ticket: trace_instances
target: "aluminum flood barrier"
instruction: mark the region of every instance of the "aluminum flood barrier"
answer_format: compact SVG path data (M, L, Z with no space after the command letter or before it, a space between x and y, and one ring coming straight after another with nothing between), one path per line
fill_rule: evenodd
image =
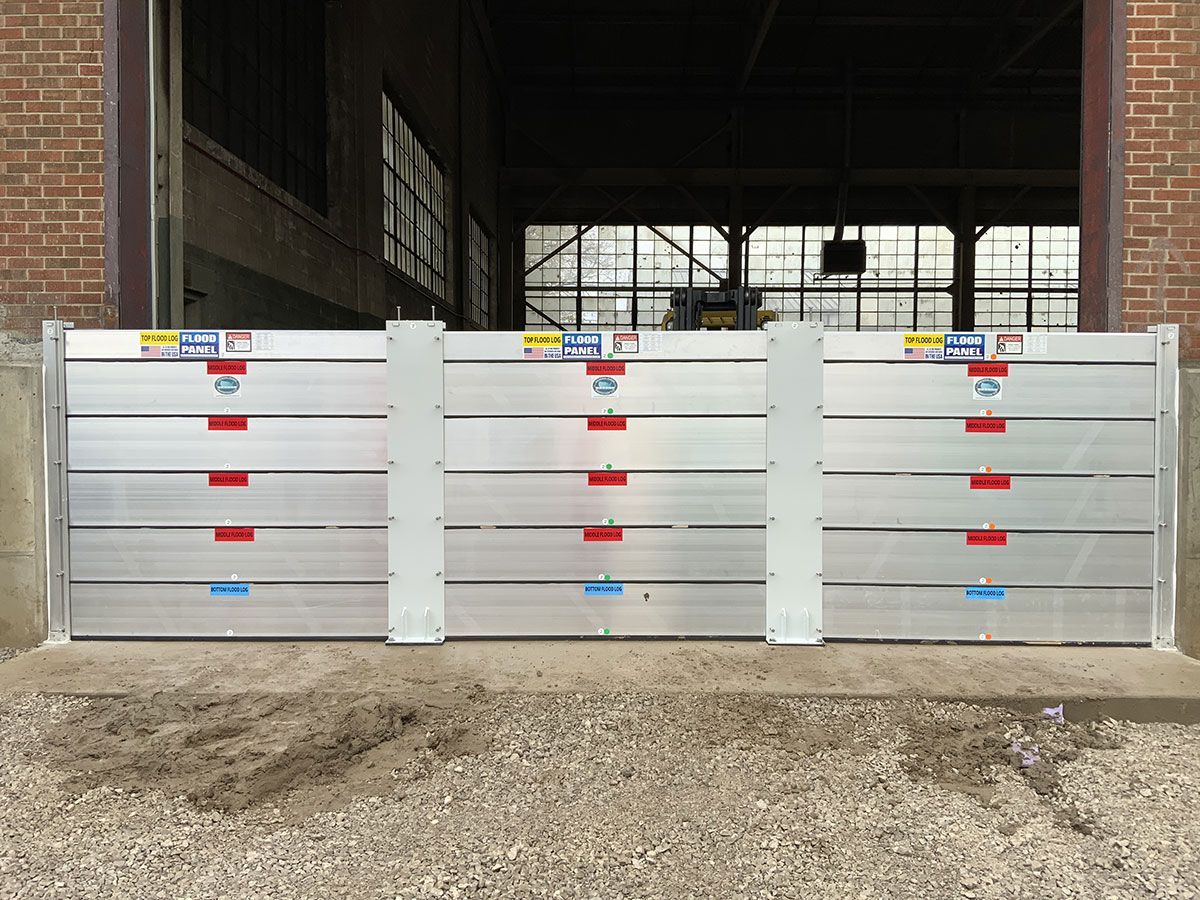
M449 333L425 323L391 323L383 332L187 331L80 331L45 324L51 629L55 637L386 637L398 643L469 636L763 636L778 643L842 639L1099 642L1173 645L1177 330L1167 325L1143 334L969 334L827 333L800 322L749 333Z

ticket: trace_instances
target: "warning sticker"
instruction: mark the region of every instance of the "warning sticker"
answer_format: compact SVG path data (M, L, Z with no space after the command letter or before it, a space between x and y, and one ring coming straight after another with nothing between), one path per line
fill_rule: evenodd
M1009 356L1022 355L1024 350L1024 335L1019 333L1017 334L996 334L996 354L999 356Z
M181 331L179 335L179 346L181 358L218 358L220 354L220 334L216 331Z
M144 358L177 358L181 355L179 349L180 337L179 331L143 331L139 333L140 355Z
M249 487L249 474L242 472L216 472L208 474L208 485L211 487Z
M623 527L585 527L583 530L583 542L619 542L623 541Z
M1007 377L1009 373L1007 362L1002 363L976 363L968 364L968 377Z
M957 360L984 359L984 335L980 333L946 333L945 338L945 360Z
M522 342L523 350L523 358L527 360L559 359L563 357L562 347L564 335L560 332L535 332L533 333L524 333Z
M586 366L586 374L590 376L599 376L603 375L612 376L624 376L626 373L626 362L589 362Z
M253 336L252 332L226 332L225 337L225 349L227 353L252 353Z
M255 529L252 527L218 527L214 529L214 540L217 542L253 542L255 539Z
M248 431L248 421L247 417L237 416L210 416L208 419L208 431Z
M968 531L966 534L966 544L970 546L1007 546L1007 532L1001 531L990 531Z
M598 471L596 472L588 472L588 486L628 486L628 472Z
M592 582L583 584L583 592L584 596L623 596L625 587L624 583L614 582Z
M965 433L1006 433L1007 420L1000 418L969 418L965 420Z
M613 338L613 353L617 354L634 355L639 353L639 335L636 333L614 333Z
M250 584L246 583L214 583L210 585L210 596L215 597L231 597L235 596L244 597L250 596Z
M592 431L623 431L627 430L627 421L625 416L589 416L587 419L587 430Z
M965 600L1006 600L1006 587L971 587L969 586L965 588Z
M209 361L207 364L207 374L211 376L216 375L245 375L247 371L247 365L245 361L223 360L219 361Z
M990 377L977 378L973 379L972 386L972 395L974 399L989 400L1000 399L1002 395L1003 383L997 378L989 376Z
M906 333L903 337L904 358L910 360L939 360L944 358L945 335L929 333Z
M562 342L562 359L601 359L601 332L566 332L561 334Z
M1005 475L972 475L970 478L970 490L1011 490L1011 476Z

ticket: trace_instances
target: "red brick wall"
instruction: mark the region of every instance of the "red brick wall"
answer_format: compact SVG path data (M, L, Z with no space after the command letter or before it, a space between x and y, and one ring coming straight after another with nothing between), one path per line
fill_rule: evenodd
M1126 70L1124 290L1124 325L1127 330L1142 330L1149 323L1168 321L1184 324L1182 355L1190 359L1200 358L1200 3L1190 0L1175 2L1128 0L1128 32Z
M102 0L84 2L0 0L0 329L36 333L56 305L59 316L86 328L115 324L115 311L105 306L103 253Z

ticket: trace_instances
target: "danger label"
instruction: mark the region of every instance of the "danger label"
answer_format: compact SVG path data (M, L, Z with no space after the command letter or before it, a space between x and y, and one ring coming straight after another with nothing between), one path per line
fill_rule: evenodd
M247 365L245 361L223 360L207 362L207 374L211 376L214 375L245 375L247 371Z
M248 430L248 421L247 417L227 416L210 416L208 419L208 431L244 431Z
M970 478L970 489L975 490L1011 490L1011 476L1005 475L972 475Z
M584 542L619 542L623 541L623 528L619 527L590 527L583 529L583 538Z
M587 418L587 430L592 431L623 431L627 430L627 424L626 417L622 416L596 416Z
M1009 375L1008 362L1002 362L1000 363L973 363L968 365L968 377L1005 377Z
M628 482L628 473L624 472L600 471L600 472L588 472L588 486L627 486Z
M252 527L218 527L214 529L214 540L217 542L253 542L255 539L255 529Z
M1007 532L1001 531L970 531L966 533L966 544L969 546L1007 546Z
M998 418L969 418L965 420L965 433L1006 433L1006 427L1007 423L1006 419Z
M208 483L210 487L248 487L249 483L249 477L248 473L240 472L217 472L208 474Z
M586 373L590 376L607 375L614 376L612 375L622 376L626 374L626 362L592 362L587 364L586 369Z

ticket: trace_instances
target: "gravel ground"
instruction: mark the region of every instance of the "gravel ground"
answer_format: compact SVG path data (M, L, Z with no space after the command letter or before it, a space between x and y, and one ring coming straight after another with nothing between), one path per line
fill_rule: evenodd
M383 698L159 695L139 698L0 697L0 891L3 897L322 898L508 897L615 898L1200 897L1200 726L1116 723L1066 724L961 704L665 694L546 695L470 692L421 703Z

